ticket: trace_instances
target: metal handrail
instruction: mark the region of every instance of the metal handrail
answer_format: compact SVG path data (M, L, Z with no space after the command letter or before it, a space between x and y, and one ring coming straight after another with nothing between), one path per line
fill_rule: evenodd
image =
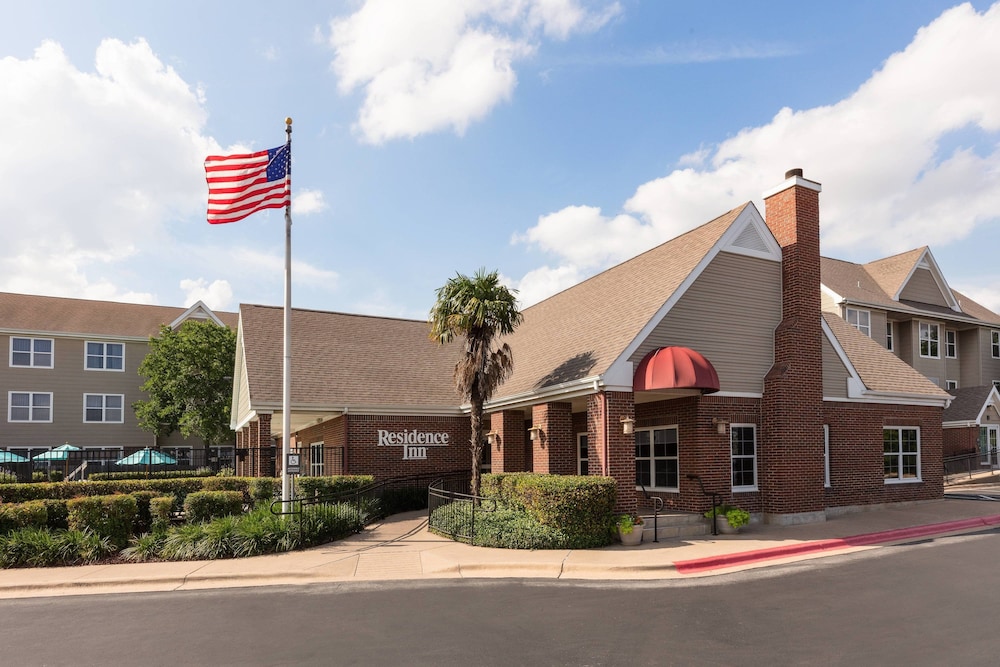
M716 509L718 505L718 499L721 494L715 491L708 491L705 489L703 481L699 475L689 474L685 476L690 480L697 480L703 494L712 498L712 536L718 536L718 530L716 520Z
M447 490L441 487L446 479L442 477L433 481L428 487L428 526L433 529L453 538L466 539L473 545L475 534L475 520L477 510L483 512L495 512L497 508L497 499L489 498L461 492ZM438 507L456 502L469 504L470 510L470 519L467 529L467 534L458 533L453 530L444 530L439 526L435 526L432 521L432 514ZM448 502L436 507L431 501L432 498L442 499ZM491 504L488 507L484 506L484 502Z
M979 450L965 454L957 455L943 458L943 471L946 481L949 476L964 474L971 478L974 471L982 470L982 459L985 453ZM998 452L997 448L991 448L989 451L990 462L997 462L998 460L997 456ZM978 465L973 465L974 461Z
M658 496L651 496L646 489L644 485L640 483L640 487L644 495L647 500L653 500L654 520L654 542L658 542L658 514L661 509L662 511L663 503L663 499Z

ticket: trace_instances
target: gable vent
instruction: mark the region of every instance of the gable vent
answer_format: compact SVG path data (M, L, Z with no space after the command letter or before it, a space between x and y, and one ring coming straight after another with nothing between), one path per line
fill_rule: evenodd
M767 252L768 248L756 227L749 223L731 245L735 247L761 252Z

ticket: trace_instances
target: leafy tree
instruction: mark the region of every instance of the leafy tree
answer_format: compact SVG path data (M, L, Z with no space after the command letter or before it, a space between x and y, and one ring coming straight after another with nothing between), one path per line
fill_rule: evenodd
M465 352L455 368L454 376L457 390L470 404L472 469L471 493L478 496L481 471L480 462L482 452L484 403L488 401L513 369L513 355L508 343L496 344L498 338L512 333L523 319L516 303L515 292L500 284L497 271L487 273L481 268L472 278L458 274L436 292L436 302L431 311L429 321L431 328L430 339L443 345L457 338L464 338Z
M140 428L163 437L179 430L184 437L199 437L209 446L221 445L231 440L230 418L232 394L232 377L235 357L236 335L232 330L209 321L187 321L175 330L162 325L158 337L150 337L148 354L139 366L138 374L146 378L142 388L150 398L132 403Z

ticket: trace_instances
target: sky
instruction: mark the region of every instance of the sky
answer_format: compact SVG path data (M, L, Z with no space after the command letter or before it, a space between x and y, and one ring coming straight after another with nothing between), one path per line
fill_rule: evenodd
M497 269L525 307L724 213L763 194L794 167L821 184L822 253L862 263L928 244L950 286L1000 312L1000 4L897 0L836 3L639 0L387 0L256 2L0 0L0 219L7 235L0 247L0 291L181 306L201 300L215 310L237 311L240 303L283 304L284 217L277 209L226 225L207 225L204 157L284 144L285 118L292 117L292 305L302 308L425 320L439 288L454 274Z

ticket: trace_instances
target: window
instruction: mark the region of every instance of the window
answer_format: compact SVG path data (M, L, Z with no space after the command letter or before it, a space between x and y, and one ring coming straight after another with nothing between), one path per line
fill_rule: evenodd
M939 333L940 327L937 323L919 322L919 334L920 356L927 358L940 358L939 343Z
M946 330L945 351L946 358L957 358L957 332L954 330Z
M35 422L50 423L52 419L52 393L30 392L9 392L8 408L8 422Z
M733 424L730 428L732 472L732 487L734 491L757 491L756 464L756 425L747 425Z
M84 394L84 423L123 423L123 415L124 395Z
M323 476L324 462L324 445L323 441L310 444L310 476Z
M888 321L886 324L886 346L888 351L894 351L894 346L893 323Z
M11 337L9 366L18 367L53 368L53 350L54 344L53 339L38 338Z
M870 322L870 311L857 309L848 307L846 310L847 319L848 323L855 327L859 331L865 335L870 337L871 333Z
M124 371L124 344L120 343L110 343L86 342L86 369L91 370L101 370Z
M1000 380L993 380L992 382L994 387L1000 391Z
M176 460L178 466L190 467L192 464L192 448L189 446L181 446L179 447L163 447L161 451Z
M946 383L946 390L953 390L958 388L958 382L954 380L947 380Z
M577 435L578 445L577 444L578 472L579 475L589 475L588 433L581 433Z
M885 427L883 431L883 452L884 480L888 483L915 481L920 481L920 458L919 429L915 427Z
M829 425L825 424L823 425L824 433L824 488L831 488L830 465L830 436Z
M1000 358L1000 331L991 331L991 340L992 358Z
M678 490L679 486L678 447L678 430L676 426L637 430L635 434L636 483L647 488Z

